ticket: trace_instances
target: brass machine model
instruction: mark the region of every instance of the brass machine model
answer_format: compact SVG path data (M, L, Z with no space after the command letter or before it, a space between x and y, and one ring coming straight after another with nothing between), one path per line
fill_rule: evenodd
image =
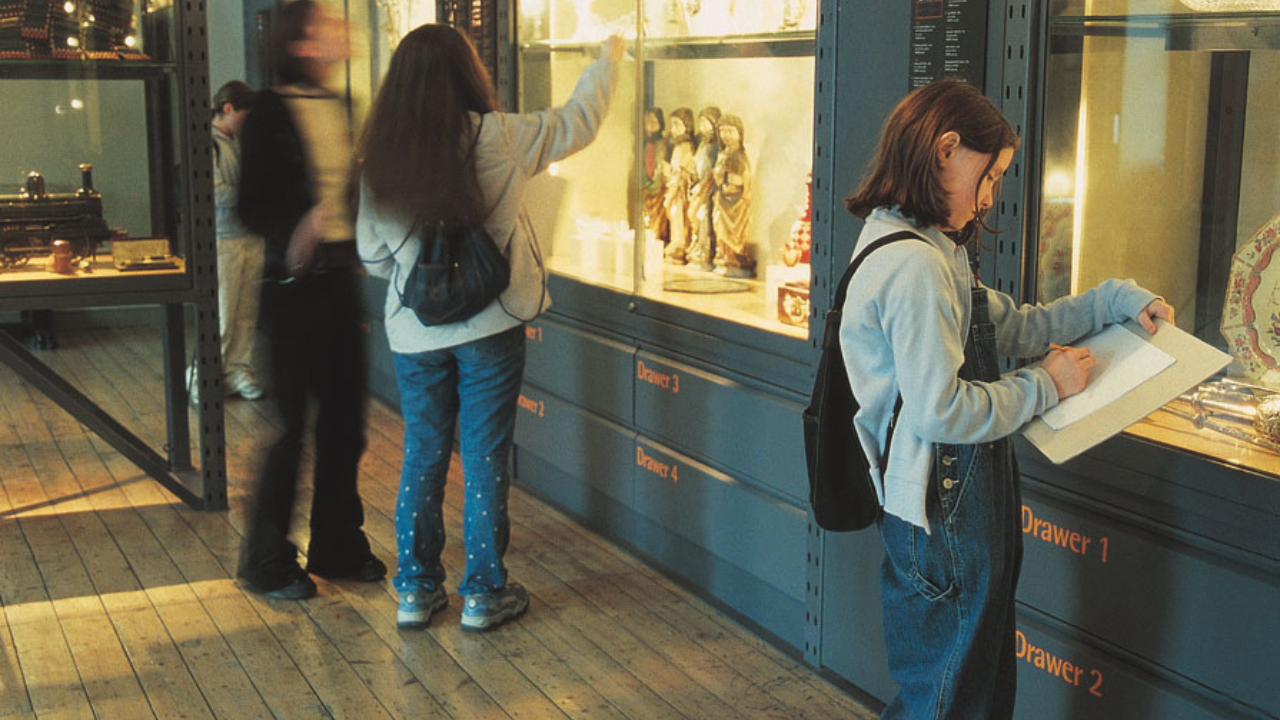
M103 217L102 196L93 188L92 165L80 164L81 188L73 193L46 193L44 177L37 172L29 173L21 193L14 195L0 194L0 268L12 268L24 265L35 257L48 257L53 250L55 241L66 241L70 246L72 256L76 261L91 258L100 244L120 234L109 228Z

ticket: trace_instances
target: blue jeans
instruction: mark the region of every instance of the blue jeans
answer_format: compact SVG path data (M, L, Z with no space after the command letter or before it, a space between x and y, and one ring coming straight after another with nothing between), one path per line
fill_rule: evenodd
M464 478L464 539L468 559L457 590L464 595L496 591L506 585L506 570L502 560L509 541L508 499L510 483L508 471L517 405L525 359L525 328L519 327L457 346L414 354L393 354L405 428L404 453L395 520L397 539L397 570L393 583L399 593L432 591L445 581L445 572L440 559L445 542L442 507L455 430L460 423L459 439Z
M886 551L881 568L881 591L889 669L900 689L881 715L881 720L1010 720L1016 695L1015 594L1022 558L1020 477L1009 438L971 445L936 444L925 509L932 533L892 515L882 514L878 525ZM986 293L977 287L972 294L973 320L959 377L963 380L991 382L999 378L994 325L990 322Z

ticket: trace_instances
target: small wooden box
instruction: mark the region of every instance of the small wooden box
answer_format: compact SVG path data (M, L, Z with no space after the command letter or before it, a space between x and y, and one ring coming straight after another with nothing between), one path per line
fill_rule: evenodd
M802 327L809 327L810 305L810 290L807 284L793 283L787 283L777 288L777 316L779 321L785 324Z

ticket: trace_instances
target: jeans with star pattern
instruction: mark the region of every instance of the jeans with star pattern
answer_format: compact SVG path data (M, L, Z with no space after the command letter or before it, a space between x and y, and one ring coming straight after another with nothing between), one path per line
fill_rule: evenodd
M446 580L441 556L446 541L442 514L445 486L457 430L465 489L463 531L467 561L457 589L461 595L494 592L507 584L503 559L509 540L508 496L510 487L509 466L517 406L525 359L525 332L522 325L506 331L453 347L412 354L392 353L405 426L403 465L395 515L397 542L397 570L392 583L400 594L432 591Z

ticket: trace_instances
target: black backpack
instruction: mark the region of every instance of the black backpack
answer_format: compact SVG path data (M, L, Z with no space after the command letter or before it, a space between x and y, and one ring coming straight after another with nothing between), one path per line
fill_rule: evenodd
M425 327L466 321L483 310L506 290L510 283L510 264L482 225L437 224L433 233L429 228L423 228L419 255L400 292L401 305L413 310Z
M853 261L842 277L824 324L821 356L810 404L803 414L805 448L810 489L810 505L817 525L827 531L852 531L865 528L875 522L881 509L869 470L869 464L853 425L853 418L860 408L851 390L839 340L843 308L850 280L868 255L887 244L906 239L925 240L911 231L899 231L876 240ZM900 393L895 404L881 461L882 478L902 401Z

